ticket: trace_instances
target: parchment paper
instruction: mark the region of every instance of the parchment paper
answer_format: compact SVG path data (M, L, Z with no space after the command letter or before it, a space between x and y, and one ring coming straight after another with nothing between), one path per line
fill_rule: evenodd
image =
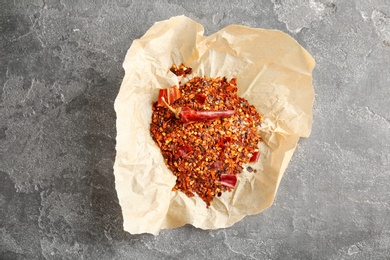
M300 137L308 137L311 131L314 94L311 75L315 62L308 52L291 37L281 31L249 28L237 25L231 25L209 36L203 36L204 30L201 25L184 16L178 16L165 21L158 22L149 29L142 38L133 41L124 61L125 76L115 103L115 108L117 115L117 152L114 170L117 195L122 209L125 230L133 234L144 233L158 234L161 229L173 228L188 224L204 229L213 229L229 227L247 215L259 213L272 204L281 179L295 149ZM181 192L171 192L176 178L165 165L160 150L151 138L149 130L152 112L150 104L157 99L158 89L178 85L179 78L168 70L174 63L178 65L182 63L193 68L193 75L212 77L225 76L229 79L236 76L240 95L254 105L263 117L261 135L264 140L259 146L261 153L260 159L253 167L258 173L244 171L239 177L236 188L231 192L226 192L220 197L214 199L211 207L207 210L205 203L197 196L189 198Z

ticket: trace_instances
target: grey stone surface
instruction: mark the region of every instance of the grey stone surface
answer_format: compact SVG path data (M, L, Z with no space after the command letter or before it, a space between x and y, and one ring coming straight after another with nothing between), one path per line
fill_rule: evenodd
M359 1L335 0L213 1L188 1L168 0L154 1L96 0L92 1L58 0L0 0L0 259L390 259L390 4L388 0ZM269 29L279 29L291 35L310 52L317 61L313 81L316 93L313 131L309 139L301 140L283 179L274 205L259 215L246 217L231 228L205 231L188 226L172 230L164 230L156 237L149 235L131 235L123 231L121 211L114 187L113 165L115 154L115 115L113 104L123 76L122 60L133 39L140 38L153 23L182 13L205 25L206 34L212 33L230 24L238 24Z

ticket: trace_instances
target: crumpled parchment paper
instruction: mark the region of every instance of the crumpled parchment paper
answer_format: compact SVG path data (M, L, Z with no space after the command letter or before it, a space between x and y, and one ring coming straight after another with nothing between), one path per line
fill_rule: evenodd
M125 230L133 234L144 233L158 234L161 229L173 228L188 224L204 229L213 229L229 227L247 215L259 213L271 205L284 172L292 156L300 137L308 137L311 131L314 94L311 75L315 62L308 52L291 37L281 31L259 29L236 25L231 25L209 36L204 36L203 26L184 16L178 16L165 21L158 22L149 29L142 38L133 41L123 64L125 75L118 95L115 101L115 108L117 115L117 152L114 168L117 195L122 209ZM189 198L182 192L171 192L176 177L167 168L159 149L150 136L149 127L151 122L152 102L157 100L158 89L178 85L179 78L169 71L171 65L181 63L193 68L193 75L210 77L225 76L229 79L236 76L240 96L245 98L254 105L263 117L261 135L264 141L259 146L261 153L260 160L253 167L258 173L244 171L240 176L235 189L215 198L210 208L197 196Z

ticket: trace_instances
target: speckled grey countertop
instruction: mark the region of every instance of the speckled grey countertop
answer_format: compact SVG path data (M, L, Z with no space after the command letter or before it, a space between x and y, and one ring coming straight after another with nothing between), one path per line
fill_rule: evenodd
M367 1L330 0L218 1L130 1L96 0L92 1L58 0L1 0L0 6L0 259L390 259L390 12L390 4L387 0ZM140 38L154 22L183 14L204 25L208 35L230 24L238 24L269 29L278 29L291 35L313 55L317 64L312 76L316 95L313 131L309 139L302 139L281 183L274 205L261 214L247 217L230 228L211 231L200 230L189 226L161 232L159 236L147 235L131 235L123 231L121 211L114 187L113 165L115 154L115 115L113 104L123 76L122 60L133 39Z

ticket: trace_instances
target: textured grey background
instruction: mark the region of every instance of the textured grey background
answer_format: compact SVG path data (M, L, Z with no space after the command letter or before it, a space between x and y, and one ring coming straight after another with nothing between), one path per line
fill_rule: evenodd
M22 0L0 0L0 259L390 259L390 4L389 0L375 1L323 0L225 1L128 1ZM124 74L121 66L126 52L133 40L142 36L153 23L182 13L205 25L206 34L212 33L230 24L238 24L269 29L279 29L291 35L310 52L317 61L313 81L316 93L313 131L309 139L301 140L283 179L274 205L261 214L247 217L232 227L222 230L206 231L187 226L172 230L164 230L156 237L149 235L131 235L123 231L121 211L114 187L113 165L115 153L115 113L112 106Z

